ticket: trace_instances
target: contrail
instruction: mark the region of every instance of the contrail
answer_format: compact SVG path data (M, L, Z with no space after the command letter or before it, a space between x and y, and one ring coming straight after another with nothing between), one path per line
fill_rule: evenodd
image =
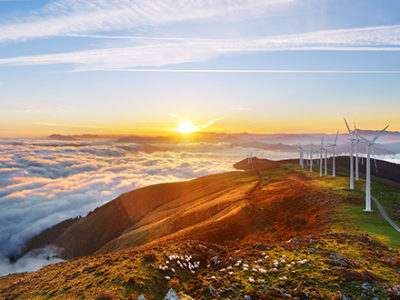
M221 69L104 69L101 71L112 71L135 72L160 72L183 73L343 73L366 74L400 74L400 70L275 70L271 69L265 70L259 70Z

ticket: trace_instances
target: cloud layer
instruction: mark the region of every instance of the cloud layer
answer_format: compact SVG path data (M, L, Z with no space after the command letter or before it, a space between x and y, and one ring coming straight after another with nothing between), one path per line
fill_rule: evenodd
M19 270L21 265L7 265L7 257L14 256L28 239L54 224L71 217L84 216L90 211L113 199L122 193L141 187L163 182L179 181L215 173L232 170L232 164L246 155L245 149L237 148L232 149L223 144L201 144L189 145L166 152L145 153L141 152L130 152L121 148L123 146L135 147L135 144L121 144L105 141L65 146L64 142L44 140L27 139L25 140L0 140L0 275L17 268ZM30 255L29 260L38 265L47 262L40 259L36 261Z

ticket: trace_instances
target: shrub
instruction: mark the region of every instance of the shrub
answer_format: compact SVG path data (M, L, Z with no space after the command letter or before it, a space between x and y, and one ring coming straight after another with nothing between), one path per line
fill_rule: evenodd
M144 253L143 258L145 262L152 262L156 260L156 256L155 253L154 253L150 251L146 251L148 252Z

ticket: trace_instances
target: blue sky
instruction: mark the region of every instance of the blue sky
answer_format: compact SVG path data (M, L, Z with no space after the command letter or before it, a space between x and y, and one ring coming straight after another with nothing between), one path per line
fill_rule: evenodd
M358 122L361 127L374 129L390 122L392 130L400 130L400 119L396 113L400 108L400 1L244 0L232 1L110 0L94 0L0 1L0 129L0 136L43 135L55 132L68 133L160 133L168 131L183 119L187 119L198 125L209 124L207 130L234 132L333 132L343 127L342 116Z

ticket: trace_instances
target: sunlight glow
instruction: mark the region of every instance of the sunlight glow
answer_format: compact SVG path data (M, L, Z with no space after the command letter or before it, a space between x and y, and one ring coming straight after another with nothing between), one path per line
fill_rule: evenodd
M178 127L174 129L175 131L185 135L188 134L192 133L198 130L198 128L197 126L192 124L190 121L184 120L182 121L181 121Z

